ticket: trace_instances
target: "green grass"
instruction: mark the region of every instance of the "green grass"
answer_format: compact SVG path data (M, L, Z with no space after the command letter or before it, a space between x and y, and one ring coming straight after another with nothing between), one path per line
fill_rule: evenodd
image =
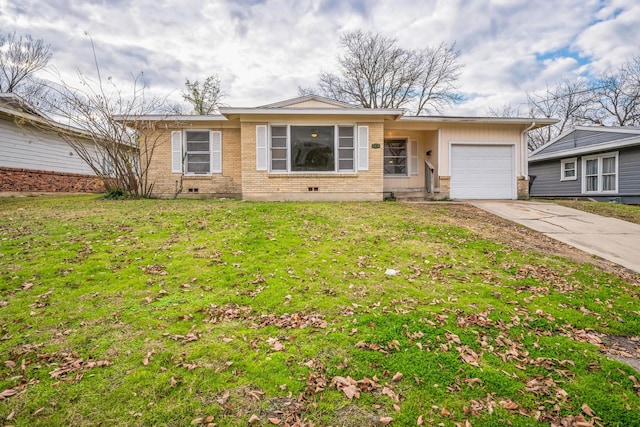
M591 213L620 219L638 224L640 224L640 205L628 205L616 203L598 202L582 200L565 200L559 199L557 200L553 200L553 202L563 206L569 207Z
M428 425L518 426L560 424L573 416L614 426L640 425L640 395L632 380L640 375L627 366L606 358L599 347L587 341L597 335L634 336L640 329L638 277L604 271L592 264L578 264L550 253L524 249L511 243L532 238L531 232L515 227L507 230L470 207L458 205L413 205L394 203L261 203L189 200L107 200L90 196L0 199L0 371L0 419L3 425L30 426L70 425L79 426L176 426L193 425L244 426L255 414L258 425L274 425L267 419L280 420L280 424L367 426L391 416L391 425L415 425L419 417ZM358 381L359 398L349 399L336 382L341 377Z

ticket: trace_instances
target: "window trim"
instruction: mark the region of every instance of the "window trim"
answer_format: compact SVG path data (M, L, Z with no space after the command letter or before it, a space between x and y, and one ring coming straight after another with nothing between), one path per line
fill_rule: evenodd
M578 164L577 157L573 157L573 158L562 159L561 162L561 170L560 181L574 181L578 179L578 173L577 168ZM574 162L574 173L573 177L567 177L565 172L569 169L566 168L566 164Z
M583 156L581 160L582 171L581 176L582 180L581 189L582 194L617 194L619 187L619 151L609 152L586 156ZM602 167L603 159L615 157L615 190L602 190L603 182L603 176ZM586 180L587 176L586 169L586 163L590 160L597 160L598 164L597 179L597 190L593 191L587 191L587 184ZM610 176L614 174L606 174Z
M184 176L210 176L214 173L213 170L213 137L211 129L183 129L183 164ZM187 160L190 153L187 149L187 132L207 132L208 136L209 150L208 149L209 161L209 171L205 173L200 173L188 172L188 162ZM206 152L191 152L191 154L203 154Z
M329 175L346 174L356 174L358 170L358 127L357 123L328 123L324 122L320 123L287 123L276 122L268 124L267 141L268 173L273 174L308 175L309 174ZM333 170L325 171L291 171L291 152L292 140L291 142L292 127L334 127L334 139L333 143L334 157L334 166ZM286 169L273 169L273 159L272 155L273 149L273 138L272 129L275 127L286 127ZM340 138L339 131L341 127L349 127L353 128L353 145L352 149L353 153L352 159L353 163L352 169L340 169L340 159L339 154L340 148L339 144Z

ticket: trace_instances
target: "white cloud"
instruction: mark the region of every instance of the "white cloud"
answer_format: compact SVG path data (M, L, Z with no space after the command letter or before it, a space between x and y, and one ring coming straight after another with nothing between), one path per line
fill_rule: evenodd
M185 79L202 79L217 72L231 105L246 106L259 105L295 96L298 86L313 86L322 71L334 71L337 66L340 32L361 29L397 38L401 46L414 49L455 41L462 52L461 59L466 65L458 85L469 100L447 113L483 115L490 106L498 109L507 104L517 107L526 102L526 93L544 89L548 83L567 77L597 73L620 64L637 51L640 39L640 7L635 0L544 0L533 2L526 0L394 0L310 0L221 0L213 2L190 0L85 1L77 0L24 0L19 3L0 0L0 28L44 39L54 50L53 64L66 81L74 82L76 69L92 74L93 58L87 32L93 38L103 72L123 82L142 70L152 92L161 95L171 93L177 101Z

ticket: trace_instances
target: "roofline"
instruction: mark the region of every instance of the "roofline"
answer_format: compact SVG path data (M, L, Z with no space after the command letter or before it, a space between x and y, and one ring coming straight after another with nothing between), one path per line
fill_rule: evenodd
M529 162L537 162L541 161L574 156L599 151L604 151L617 148L622 148L636 145L640 145L640 131L636 136L632 136L628 138L611 141L604 143L591 145L586 147L583 147L538 155L533 153L529 154L528 159Z
M304 102L311 100L315 100L332 105L343 108L365 108L340 101L317 95L304 95L298 97L286 100L268 104L257 107L258 108L278 108L289 105Z
M63 132L66 134L72 134L78 137L93 143L91 134L87 131L77 127L61 123L43 114L39 114L37 109L27 103L34 111L38 113L37 115L14 110L14 109L5 107L0 104L0 113L4 113L12 117L25 119L27 124L29 124L42 131L48 131L49 129L37 126L36 123L41 125L50 127L52 132Z
M321 115L355 115L374 116L391 115L396 117L396 119L400 117L404 114L404 110L398 109L380 109L358 108L338 108L334 109L330 108L266 108L227 107L226 107L220 108L220 112L227 118L231 115Z
M114 120L119 122L126 123L140 121L171 121L192 122L215 121L228 121L227 117L220 115L115 115Z
M443 122L462 123L467 122L472 123L505 124L514 124L529 125L534 124L536 128L555 124L560 121L556 119L540 118L508 117L483 117L461 116L404 116L398 119L399 122L407 121L416 122Z
M561 134L529 153L529 157L534 156L545 149L549 146L562 139L569 135L575 131L579 130L588 131L608 132L623 133L627 133L640 135L640 128L607 127L603 126L573 126L572 128Z

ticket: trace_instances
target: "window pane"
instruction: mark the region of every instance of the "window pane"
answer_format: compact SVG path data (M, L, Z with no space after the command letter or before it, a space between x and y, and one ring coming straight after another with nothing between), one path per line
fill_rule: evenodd
M272 170L277 171L282 171L286 170L286 159L284 160L280 160L272 159Z
M586 174L589 175L597 175L598 171L598 162L597 158L592 160L587 160L586 165Z
M286 148L286 137L273 137L272 140L272 147L285 148Z
M353 137L343 138L345 137L340 137L339 140L339 147L342 148L353 148L354 146L354 142Z
M274 126L271 128L272 136L275 137L285 137L286 139L286 130L287 130L286 126Z
M309 126L291 126L291 171L335 171L334 148L335 127L331 126L321 126L317 127Z
M602 177L603 186L602 190L605 191L614 191L616 190L615 185L615 175L606 175Z
M598 180L597 176L591 176L586 178L586 191L597 191L598 189Z
M208 152L210 146L208 141L204 142L193 142L187 141L187 152Z
M352 171L354 168L354 163L353 159L340 159L339 162L339 169L343 171Z
M602 173L606 174L610 174L615 173L615 157L608 157L602 159Z
M406 156L406 142L385 142L384 152L385 156Z
M575 170L565 170L565 172L564 176L567 178L571 177L575 177Z
M339 136L342 137L351 137L351 139L354 135L354 128L351 126L345 127L347 126L342 126L340 127L339 128Z
M354 150L352 149L348 149L340 148L339 151L339 159L341 160L345 159L349 159L353 160L354 156Z
M187 154L186 161L186 173L210 173L210 159L209 155L203 154Z
M406 166L404 165L393 165L385 164L384 169L384 173L388 175L406 175L407 171L406 170Z
M286 153L287 153L286 149L272 149L272 159L285 160L286 160Z
M209 135L210 135L209 131L186 131L186 139L187 143L190 142L208 142L209 140Z

